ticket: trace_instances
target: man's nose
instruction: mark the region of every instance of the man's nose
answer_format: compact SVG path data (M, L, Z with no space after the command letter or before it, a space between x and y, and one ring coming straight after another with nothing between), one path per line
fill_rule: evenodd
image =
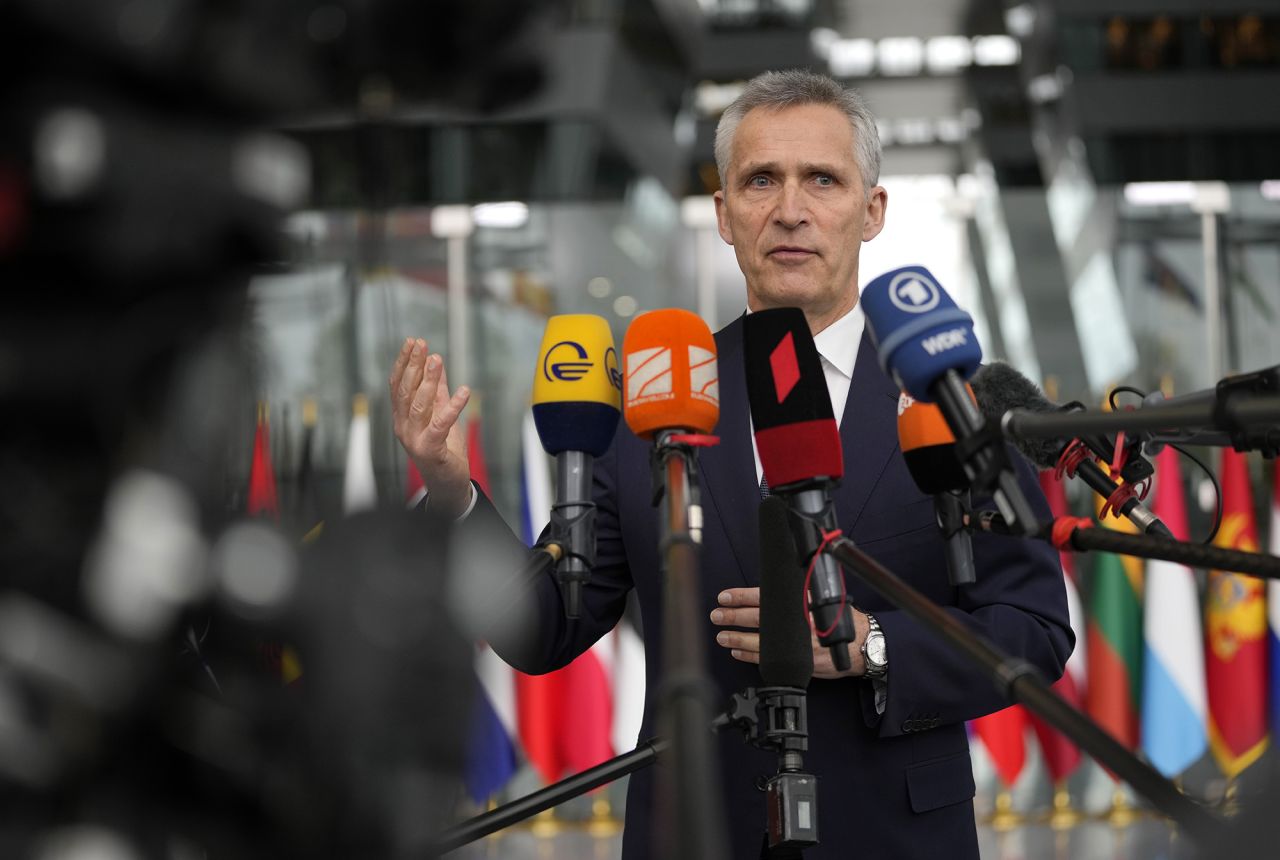
M805 222L808 216L807 201L803 191L797 183L787 182L782 185L775 214L775 220L782 226L793 228L798 226Z

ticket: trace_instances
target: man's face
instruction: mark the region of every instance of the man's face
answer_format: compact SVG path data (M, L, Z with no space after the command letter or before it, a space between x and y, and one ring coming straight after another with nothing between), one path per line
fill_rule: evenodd
M748 306L753 310L785 306L802 307L812 324L818 321L831 322L856 304L858 262L861 243L876 236L882 228L887 198L883 188L866 189L854 153L854 132L845 114L830 105L801 105L782 109L756 108L745 114L736 131L724 188L715 194L719 233L733 247L747 284Z

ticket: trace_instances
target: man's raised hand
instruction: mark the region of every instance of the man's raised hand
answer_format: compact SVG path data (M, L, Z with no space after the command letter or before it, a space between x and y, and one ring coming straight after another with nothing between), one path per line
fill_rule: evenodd
M470 472L464 435L458 419L470 396L469 388L462 386L450 397L442 356L428 353L425 340L407 337L394 364L389 381L395 435L419 470L430 493L430 508L454 519L466 511L471 501Z

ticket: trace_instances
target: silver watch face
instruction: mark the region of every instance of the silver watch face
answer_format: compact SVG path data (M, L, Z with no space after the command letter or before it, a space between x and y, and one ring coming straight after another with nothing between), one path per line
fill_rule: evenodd
M887 661L885 643L882 633L877 635L869 635L866 641L866 656L867 662L873 666L878 667L884 666Z

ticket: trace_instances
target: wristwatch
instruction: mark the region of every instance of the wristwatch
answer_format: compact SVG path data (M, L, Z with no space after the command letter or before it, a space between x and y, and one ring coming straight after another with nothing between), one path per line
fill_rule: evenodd
M885 638L882 629L874 616L866 613L869 629L860 651L865 667L865 677L873 679L883 678L887 673L888 664Z

